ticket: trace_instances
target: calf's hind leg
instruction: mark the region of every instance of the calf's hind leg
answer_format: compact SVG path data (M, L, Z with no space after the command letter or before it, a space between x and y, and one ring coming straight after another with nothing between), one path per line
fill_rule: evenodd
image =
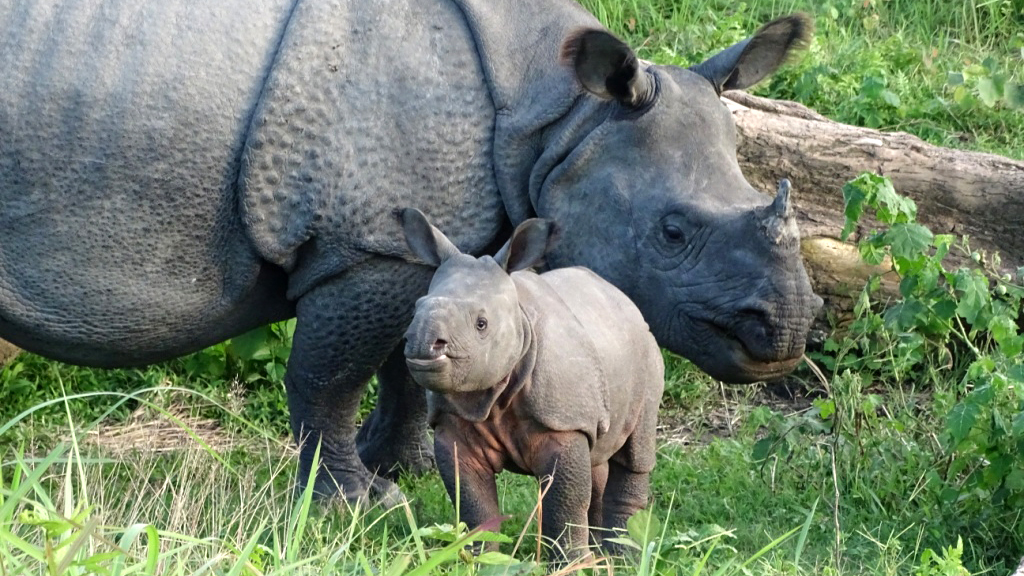
M640 509L646 507L648 502L650 473L655 466L657 406L656 396L644 409L640 416L639 422L622 447L613 455L608 464L608 479L603 498L603 525L607 536L612 530L625 528L628 519ZM616 546L606 543L605 548L614 553L622 552Z
M355 416L367 381L400 339L410 318L417 294L425 289L430 276L428 269L384 258L369 261L317 286L301 297L296 305L297 321L292 352L285 380L293 432L300 443L299 468L300 483L308 481L315 452L320 442L320 466L315 475L315 491L320 496L329 496L341 491L351 502L368 496L387 500L401 497L397 487L389 481L374 476L361 461L356 449Z
M603 527L609 530L621 528L625 528L627 520L640 509L646 507L649 493L649 472L637 472L618 462L613 459L609 464L608 480L603 498Z

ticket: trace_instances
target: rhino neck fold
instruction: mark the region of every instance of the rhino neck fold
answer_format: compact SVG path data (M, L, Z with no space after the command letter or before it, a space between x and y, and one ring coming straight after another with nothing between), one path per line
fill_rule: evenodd
M510 220L515 226L536 213L531 201L531 184L535 179L535 164L545 151L544 134L574 109L576 103L581 100L581 90L569 68L558 61L561 43L570 31L583 26L603 28L595 18L572 0L533 0L511 1L481 0L452 0L462 11L472 32L496 112L494 151L494 166L497 183Z

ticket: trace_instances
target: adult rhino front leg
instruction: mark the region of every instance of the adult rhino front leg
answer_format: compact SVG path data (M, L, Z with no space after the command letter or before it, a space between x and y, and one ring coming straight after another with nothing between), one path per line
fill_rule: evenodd
M397 261L376 258L314 288L300 298L297 305L297 324L286 381L293 433L300 444L299 480L304 483L309 479L316 450L320 444L320 466L315 475L315 491L320 496L330 496L340 492L351 502L367 497L386 501L400 498L401 494L392 482L374 475L362 462L357 451L355 420L360 400L370 377L401 338L417 295L425 290L429 276L425 269Z
M358 431L357 442L360 457L368 469L381 475L395 480L400 471L419 473L432 469L434 465L433 448L427 436L427 408L424 390L412 378L406 366L403 340L391 353L377 373L379 392L377 405Z

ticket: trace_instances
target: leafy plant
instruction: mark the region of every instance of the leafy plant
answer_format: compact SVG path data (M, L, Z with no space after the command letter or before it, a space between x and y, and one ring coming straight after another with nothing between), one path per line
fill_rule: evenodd
M998 61L990 55L979 63L970 63L961 70L949 72L947 78L947 84L952 90L952 96L955 102L962 107L976 106L980 103L990 108L999 106L1015 110L1024 110L1024 85L1010 77L1008 73L1000 69Z

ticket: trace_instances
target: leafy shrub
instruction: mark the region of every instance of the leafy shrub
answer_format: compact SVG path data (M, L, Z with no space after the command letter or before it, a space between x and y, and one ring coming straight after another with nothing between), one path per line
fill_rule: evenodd
M768 434L754 445L753 458L759 461L785 459L817 442L814 437L830 436L830 450L836 455L836 490L872 486L871 499L882 510L906 510L913 500L921 504L916 516L963 528L1014 526L1012 514L1024 504L1024 337L1021 333L1024 268L1012 275L1002 272L998 255L971 250L967 238L935 234L918 222L915 202L897 194L888 178L865 173L843 187L846 223L841 236L845 239L867 213L882 226L859 240L858 247L864 262L887 265L899 281L899 298L886 303L876 276L861 291L845 333L826 340L823 351L808 355L834 375L824 383L826 396L815 399L811 410L787 418L777 414L760 415L758 424L767 428ZM946 264L951 251L958 251L969 265L954 268ZM939 557L933 554L921 567L921 573L936 573ZM943 566L960 565L947 549ZM983 554L999 555L998 547Z

